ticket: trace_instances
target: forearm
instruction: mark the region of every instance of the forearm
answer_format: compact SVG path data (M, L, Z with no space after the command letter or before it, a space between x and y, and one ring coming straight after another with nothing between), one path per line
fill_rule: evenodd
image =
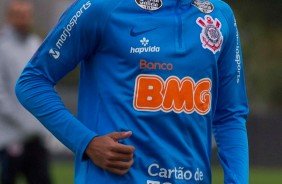
M58 95L54 89L52 84L46 79L44 77L31 74L26 74L21 76L16 86L16 93L19 100L25 108L31 112L50 132L77 155L81 158L86 147L93 137L96 136L94 132L91 131L87 128L76 118L66 109L63 103Z
M218 156L224 171L224 183L229 184L229 183L244 184L248 184L249 174L249 163L248 142L247 133L245 124L237 122L238 123L232 123L221 125L214 125L214 133L218 148Z

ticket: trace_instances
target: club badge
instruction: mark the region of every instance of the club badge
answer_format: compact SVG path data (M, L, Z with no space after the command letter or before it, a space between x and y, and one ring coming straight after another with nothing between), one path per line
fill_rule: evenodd
M210 16L206 15L204 18L204 19L200 17L196 20L196 22L201 28L202 26L202 31L200 35L200 37L202 44L203 48L208 49L214 53L214 54L218 51L220 51L222 43L223 43L223 36L220 30L221 26L221 22L216 18L214 19Z
M152 11L157 10L161 8L163 4L162 0L135 0L136 4L143 9Z
M213 12L214 8L213 4L210 2L206 0L194 0L192 3L192 5L199 9L202 13L208 14L212 12Z

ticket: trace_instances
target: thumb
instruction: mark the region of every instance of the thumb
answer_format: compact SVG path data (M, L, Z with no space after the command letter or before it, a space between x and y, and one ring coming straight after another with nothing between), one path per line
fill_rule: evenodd
M128 131L126 132L115 132L108 134L109 137L116 141L118 141L122 139L125 139L131 136L132 135L132 131Z

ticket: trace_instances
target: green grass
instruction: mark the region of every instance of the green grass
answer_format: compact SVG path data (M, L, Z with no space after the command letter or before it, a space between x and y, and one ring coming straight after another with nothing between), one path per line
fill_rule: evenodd
M52 184L74 184L74 166L72 161L53 161L51 164L50 172L51 176ZM16 184L27 184L22 176L19 176L19 177L17 180Z
M259 167L251 167L250 172L250 184L282 184L282 168L277 168ZM213 170L213 184L223 184L223 172L221 168L222 167L214 167Z
M282 168L252 168L251 171L250 178L250 182L253 184L268 184L266 183L273 184L282 184Z
M251 167L250 172L250 184L282 184L282 168L255 167ZM74 170L73 163L70 161L58 161L54 162L54 160L51 165L51 172L53 184L74 184ZM213 178L212 180L213 184L223 184L223 172L221 168L222 167L215 167L214 165L213 170ZM25 184L23 178L20 178L17 184Z
M51 171L53 184L74 184L74 167L73 162L69 161L64 161L60 162L53 162L53 164L51 166Z

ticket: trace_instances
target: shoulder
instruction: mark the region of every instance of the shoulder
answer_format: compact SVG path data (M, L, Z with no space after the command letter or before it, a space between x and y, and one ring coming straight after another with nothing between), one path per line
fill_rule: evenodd
M111 8L112 9L118 4L124 0L77 0L71 5L70 9L73 9L73 11L78 12L80 11L82 13L95 13L93 14L100 13L107 13L111 12Z
M214 6L215 11L217 11L224 15L227 19L228 19L234 16L233 14L234 14L232 9L229 4L228 4L225 2L221 0L209 0Z
M207 0L210 1L215 7L216 8L223 11L232 11L230 5L224 1L222 0Z
M72 3L69 7L63 14L60 18L59 22L64 21L65 21L73 26L78 24L87 25L91 25L91 23L103 22L108 17L119 2L124 1L122 0L76 0L76 1Z
M225 17L229 17L229 18L233 17L233 12L230 6L225 2L221 0L193 0L192 3L201 13L208 14L212 14L218 16L218 15L222 15Z

